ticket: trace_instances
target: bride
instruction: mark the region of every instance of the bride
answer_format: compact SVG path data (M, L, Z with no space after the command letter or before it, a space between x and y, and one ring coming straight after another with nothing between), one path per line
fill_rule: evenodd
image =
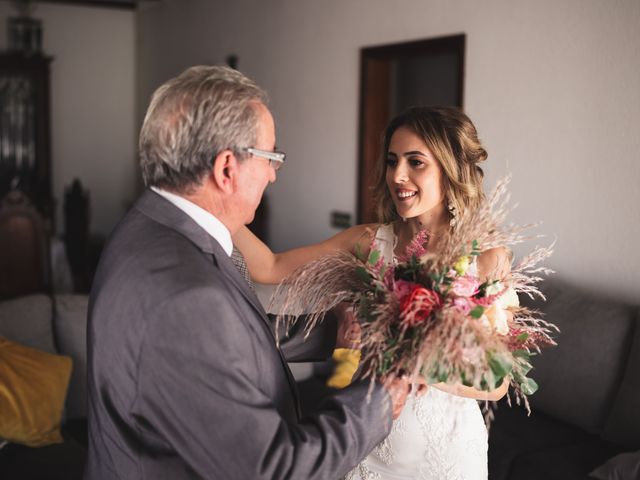
M440 240L445 232L455 227L456 217L467 209L475 208L483 197L482 182L483 172L479 164L488 157L478 138L476 129L468 117L455 107L413 107L393 119L385 130L383 158L379 163L374 192L376 196L380 224L359 225L344 231L321 243L275 254L245 227L234 238L235 245L244 254L252 279L262 283L278 283L301 265L336 250L367 251L374 239L386 262L394 263L417 233L425 229L428 233L428 252L437 255ZM477 400L497 400L506 393L508 386L506 382L492 392L479 391L470 387L439 384L430 385L425 395L411 394L400 416L394 422L390 435L346 476L346 480L452 479L487 479L487 433ZM471 266L482 280L504 278L509 274L510 256L503 247L483 252Z

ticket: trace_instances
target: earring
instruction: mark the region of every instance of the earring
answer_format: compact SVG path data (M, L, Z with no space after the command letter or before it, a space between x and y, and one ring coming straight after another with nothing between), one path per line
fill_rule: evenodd
M454 228L457 222L457 210L454 204L450 201L449 200L447 207L448 210L451 217L450 222L450 226Z

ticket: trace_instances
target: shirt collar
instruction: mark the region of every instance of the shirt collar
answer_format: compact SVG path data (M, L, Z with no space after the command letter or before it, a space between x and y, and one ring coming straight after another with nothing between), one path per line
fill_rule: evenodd
M151 190L160 195L181 210L191 218L220 244L226 253L231 256L233 248L233 244L229 230L222 222L209 212L183 197L153 186L150 186Z

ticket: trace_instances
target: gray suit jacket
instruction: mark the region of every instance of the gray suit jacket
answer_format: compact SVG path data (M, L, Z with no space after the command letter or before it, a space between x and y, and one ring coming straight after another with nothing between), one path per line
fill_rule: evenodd
M282 352L275 346L273 328L259 302L219 244L182 211L155 193L147 190L113 232L101 260L90 299L88 341L89 363L89 450L85 479L178 479L191 478L228 479L337 479L354 466L387 435L391 424L389 398L382 388L376 385L370 403L366 401L368 384L358 383L336 394L311 418L299 419L296 387ZM299 357L316 354L321 342L304 343L293 341L291 350Z

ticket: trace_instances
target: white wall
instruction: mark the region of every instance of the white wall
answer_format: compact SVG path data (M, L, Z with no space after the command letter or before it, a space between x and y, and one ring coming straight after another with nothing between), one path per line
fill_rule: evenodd
M539 231L557 239L556 253L549 263L563 277L637 302L640 297L640 248L635 248L640 231L640 3L636 0L542 0L532 1L494 0L408 0L393 2L387 0L261 1L166 0L143 6L139 15L139 89L141 106L146 104L153 89L188 66L199 63L223 63L228 53L239 55L239 68L269 90L278 127L278 145L290 154L276 184L269 188L272 245L278 250L320 240L336 232L329 225L330 210L356 211L356 190L359 77L359 51L361 47L461 33L467 34L465 105L491 155L486 165L488 188L506 172L513 172L512 197L520 205L513 217L517 222L545 221Z
M136 13L130 10L45 4L38 4L32 16L42 20L44 32L43 51L54 58L51 64L51 120L53 192L57 202L58 232L62 232L64 189L77 177L91 192L91 228L93 232L108 233L123 214L128 203L134 199L136 175L135 72L135 39ZM6 18L16 14L9 2L0 2L0 49L7 47Z

